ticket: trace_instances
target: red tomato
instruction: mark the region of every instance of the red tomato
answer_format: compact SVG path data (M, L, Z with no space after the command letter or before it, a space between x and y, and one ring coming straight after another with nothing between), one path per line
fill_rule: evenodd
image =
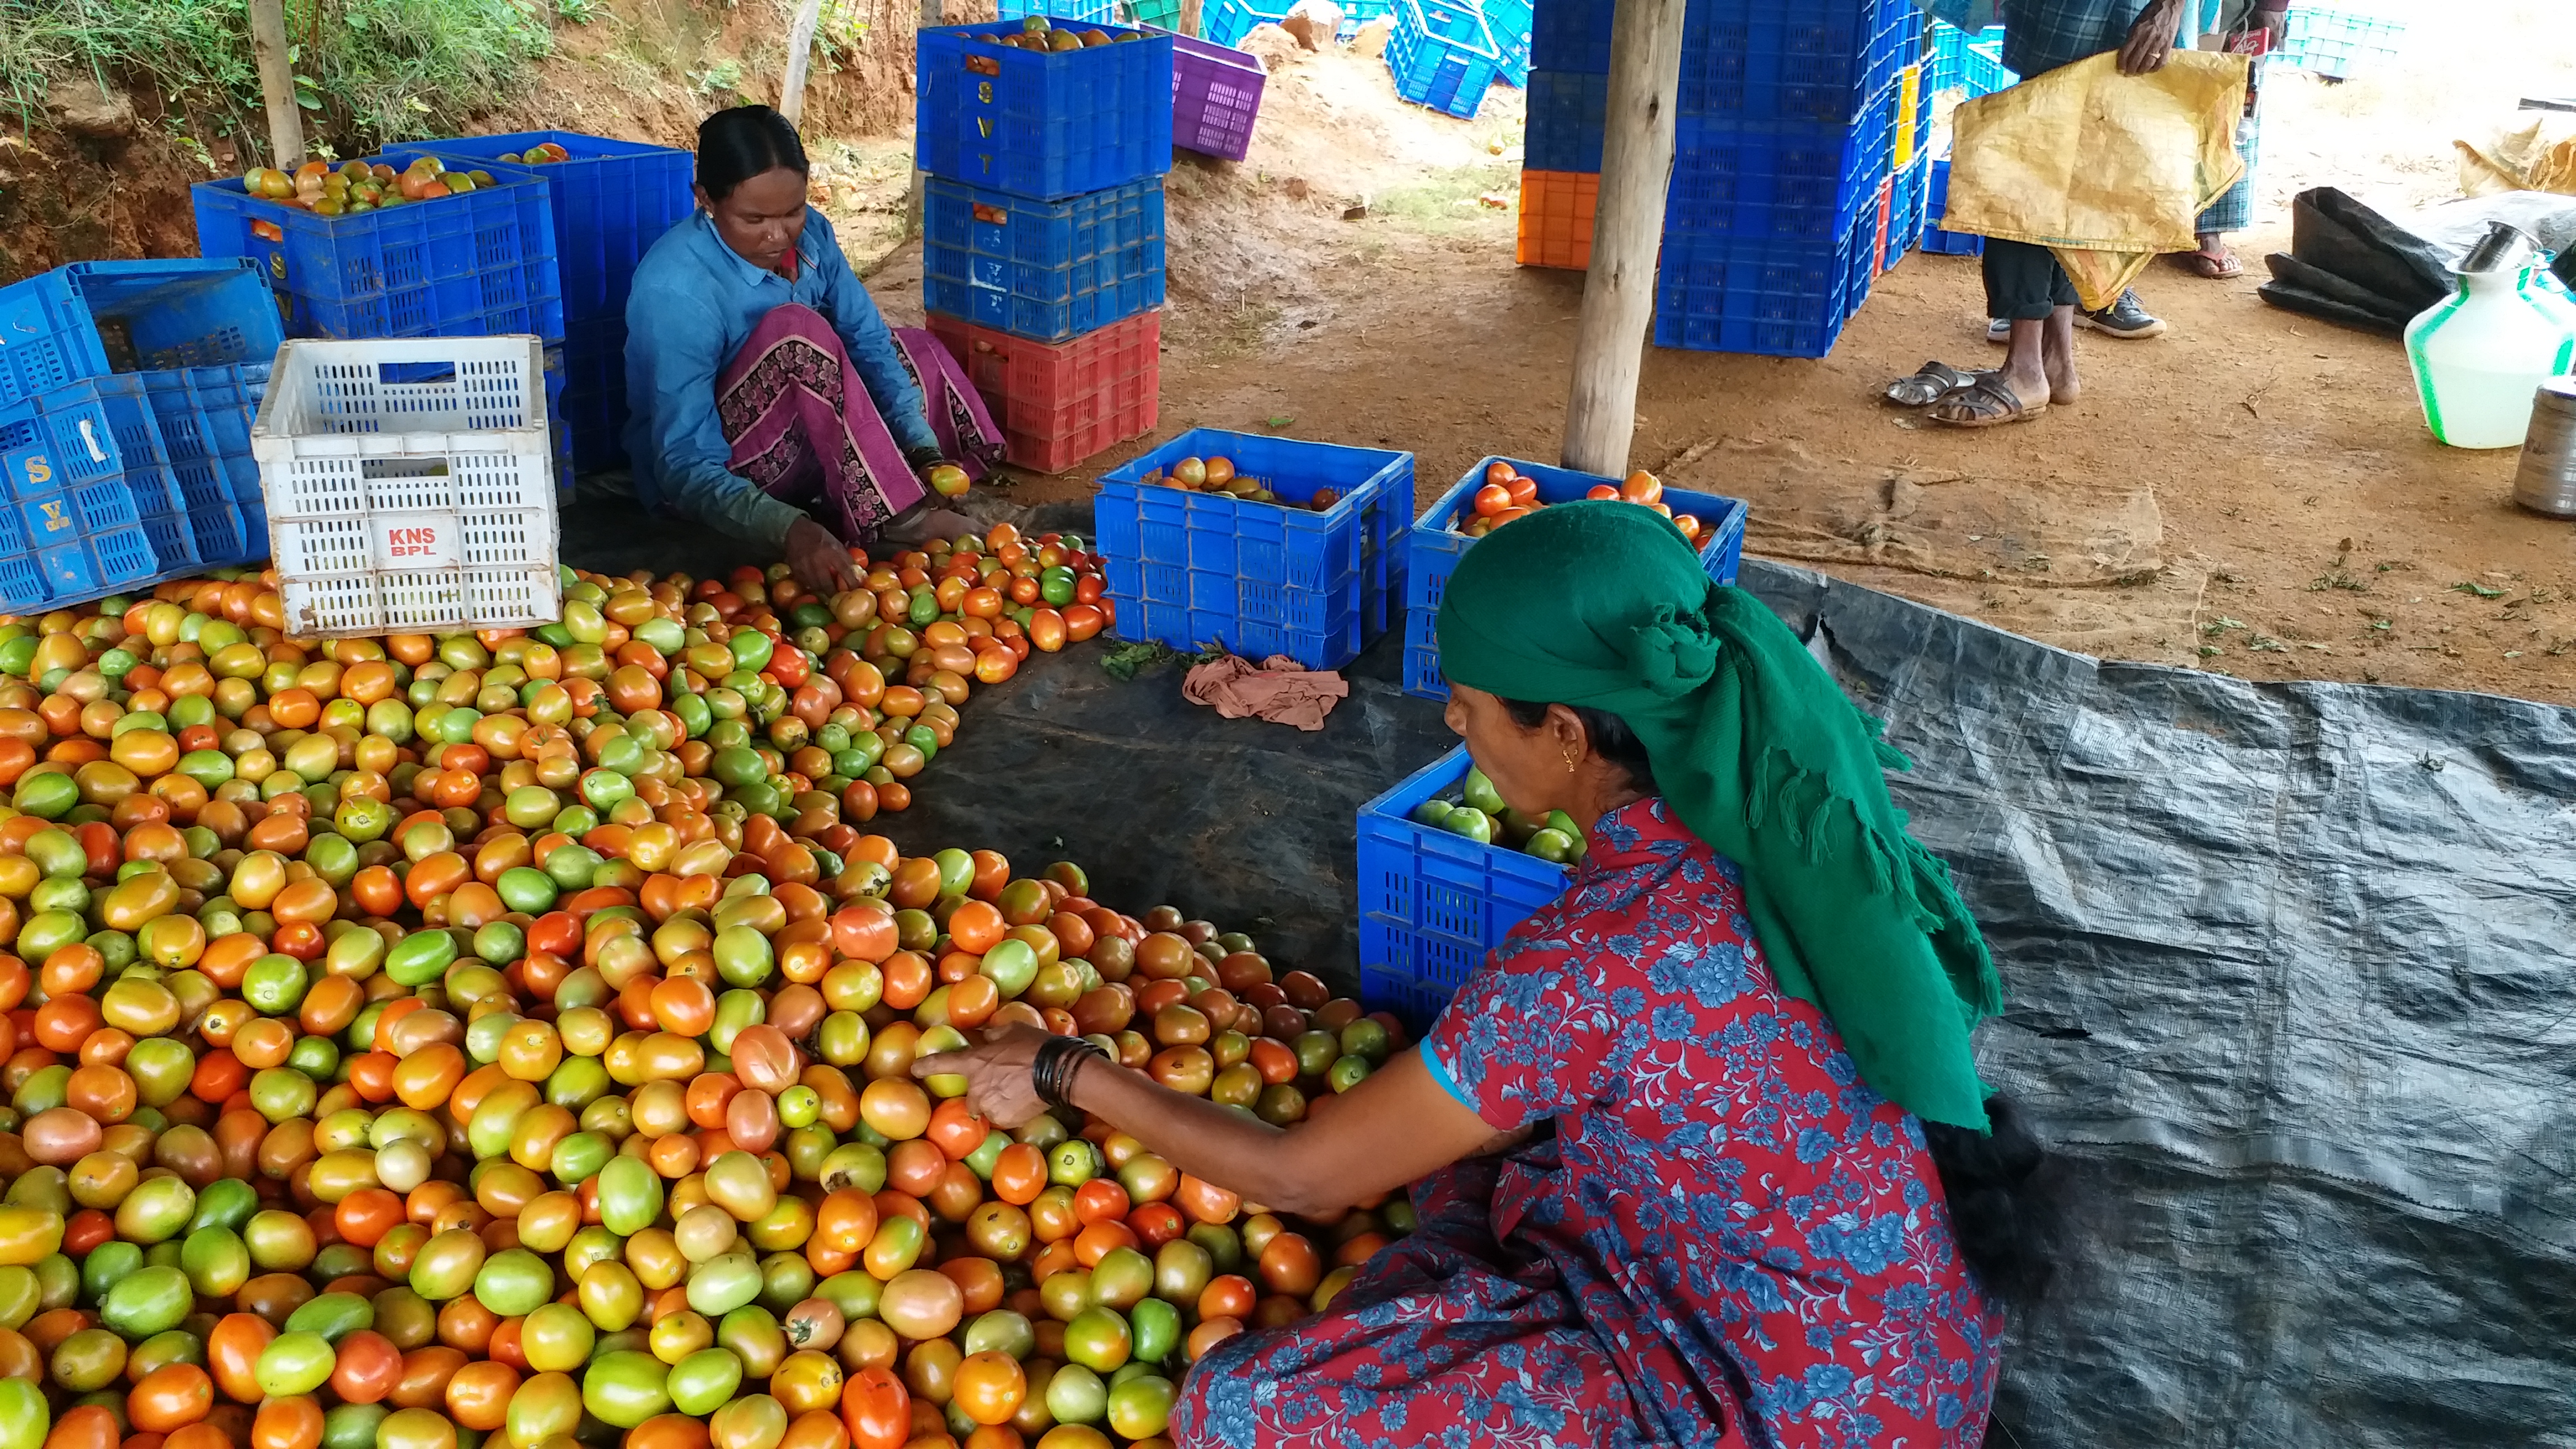
M841 1399L842 1417L850 1435L851 1449L902 1449L909 1439L912 1419L910 1396L900 1379L885 1366L869 1366L847 1377Z

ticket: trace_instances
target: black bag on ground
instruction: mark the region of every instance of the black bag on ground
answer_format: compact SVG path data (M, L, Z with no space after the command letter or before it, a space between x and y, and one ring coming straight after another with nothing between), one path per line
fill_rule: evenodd
M2485 234L2489 221L2506 221L2558 254L2552 270L2564 281L2576 286L2576 198L2537 192L2520 192L2452 203L2394 221L2334 187L2304 191L2293 200L2293 250L2265 258L2273 278L2258 290L2274 306L2357 328L2397 337L2408 322L2455 290L2457 261Z

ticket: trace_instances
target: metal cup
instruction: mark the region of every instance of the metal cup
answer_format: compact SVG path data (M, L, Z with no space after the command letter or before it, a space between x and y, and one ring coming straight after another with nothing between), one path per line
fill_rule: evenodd
M2550 516L2576 518L2576 375L2550 378L2538 389L2525 445L2522 450L2513 495L2520 506Z

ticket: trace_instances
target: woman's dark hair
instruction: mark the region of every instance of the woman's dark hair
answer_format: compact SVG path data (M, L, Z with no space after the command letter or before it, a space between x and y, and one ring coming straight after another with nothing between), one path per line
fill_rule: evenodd
M795 127L781 113L764 105L745 105L720 111L708 117L699 127L694 180L712 202L725 200L742 182L770 170L784 167L802 176L810 174L808 160Z
M1593 752L1625 771L1636 790L1649 795L1657 793L1651 767L1644 745L1622 719L1613 714L1587 706L1566 706L1585 728ZM1502 703L1513 720L1524 729L1535 728L1545 721L1548 703L1503 699Z
M1991 1131L1985 1132L1925 1121L1921 1124L1931 1157L1939 1175L1960 1250L1986 1295L2009 1307L2025 1311L2039 1304L2055 1274L2062 1224L2053 1160L2012 1098L1996 1093L1986 1103ZM1643 743L1618 716L1586 706L1567 706L1585 727L1594 752L1626 771L1634 788L1648 795L1657 790ZM1521 728L1535 728L1546 720L1547 703L1503 699L1504 708Z

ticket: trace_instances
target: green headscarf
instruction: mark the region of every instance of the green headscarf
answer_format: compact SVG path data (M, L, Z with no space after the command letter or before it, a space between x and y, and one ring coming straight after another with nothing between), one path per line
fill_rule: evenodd
M1593 707L1621 718L1644 744L1660 794L1694 833L1741 868L1751 918L1767 961L1785 992L1818 1006L1835 1022L1862 1077L1880 1093L1926 1120L1985 1130L1984 1096L1969 1041L1975 1024L2001 1010L2001 986L1983 939L1940 862L1909 834L1886 789L1883 769L1909 767L1776 616L1746 592L1712 583L1680 532L1650 508L1601 500L1548 506L1492 534L1463 556L1447 584L1437 623L1441 665L1449 680L1510 699Z

